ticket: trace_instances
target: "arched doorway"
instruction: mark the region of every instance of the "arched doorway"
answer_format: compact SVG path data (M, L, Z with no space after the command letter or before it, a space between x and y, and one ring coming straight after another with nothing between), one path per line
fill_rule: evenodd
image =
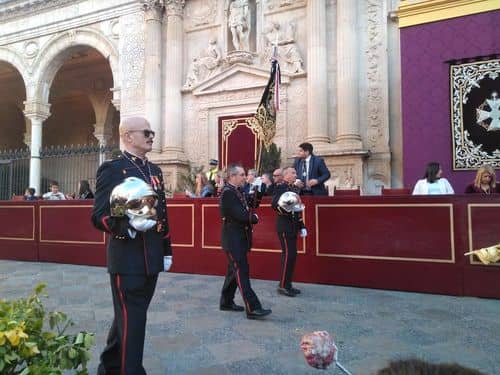
M9 199L14 194L18 194L23 192L28 183L29 169L29 164L26 141L29 143L29 133L26 134L27 125L23 114L24 102L26 99L26 92L23 79L19 71L11 64L4 61L0 61L0 199Z
M86 46L71 47L70 53L66 50L61 53L68 56L55 75L50 88L49 99L51 116L43 123L42 148L42 172L41 187L45 192L50 181L54 180L58 182L62 191L66 193L76 193L78 181L84 179L94 183L95 172L101 160L102 146L106 146L109 152L113 146L118 146L118 134L119 114L111 102L112 97L113 77L108 61L96 49Z

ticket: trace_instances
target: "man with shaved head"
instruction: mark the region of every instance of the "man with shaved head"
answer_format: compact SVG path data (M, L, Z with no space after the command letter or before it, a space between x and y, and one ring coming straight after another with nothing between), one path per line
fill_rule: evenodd
M95 227L109 234L107 250L107 266L110 278L114 310L114 318L108 336L106 346L100 357L100 362L97 375L122 374L146 375L142 364L147 310L154 293L159 272L169 270L172 264L172 253L167 214L164 183L161 169L146 158L146 154L151 151L155 134L147 120L141 117L130 117L122 120L119 127L119 132L123 147L122 153L114 160L103 163L97 171L95 202L92 214L92 220ZM149 184L157 195L156 219L139 220L132 216L111 216L110 197L113 188L122 183L127 177L135 177Z

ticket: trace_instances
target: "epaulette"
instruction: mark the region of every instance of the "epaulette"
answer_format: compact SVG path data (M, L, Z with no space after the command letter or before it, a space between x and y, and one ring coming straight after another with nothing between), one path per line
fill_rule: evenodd
M121 154L117 156L112 159L104 161L107 163L114 163L112 164L116 163L121 162L125 160L126 160L123 156L123 154Z

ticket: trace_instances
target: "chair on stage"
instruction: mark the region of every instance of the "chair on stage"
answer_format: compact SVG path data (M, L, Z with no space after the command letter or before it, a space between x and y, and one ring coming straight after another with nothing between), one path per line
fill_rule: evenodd
M382 185L381 191L381 195L385 196L389 195L393 196L400 195L411 195L411 188L386 188L383 186Z
M333 196L360 196L361 194L360 187L358 186L357 188L353 189L338 189L336 186L334 187Z

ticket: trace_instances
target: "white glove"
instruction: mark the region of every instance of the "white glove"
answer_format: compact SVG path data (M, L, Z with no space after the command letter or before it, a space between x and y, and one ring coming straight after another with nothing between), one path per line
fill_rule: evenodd
M173 259L172 256L164 256L163 260L164 266L164 270L165 272L169 271L173 263Z
M137 232L134 230L129 228L128 230L127 228L128 233L130 237L130 238L135 239Z
M300 230L300 237L306 237L308 233L307 234L307 230L308 229L304 228Z
M144 232L152 228L157 224L156 220L153 220L142 217L135 216L129 220L129 224L135 229L138 231Z

